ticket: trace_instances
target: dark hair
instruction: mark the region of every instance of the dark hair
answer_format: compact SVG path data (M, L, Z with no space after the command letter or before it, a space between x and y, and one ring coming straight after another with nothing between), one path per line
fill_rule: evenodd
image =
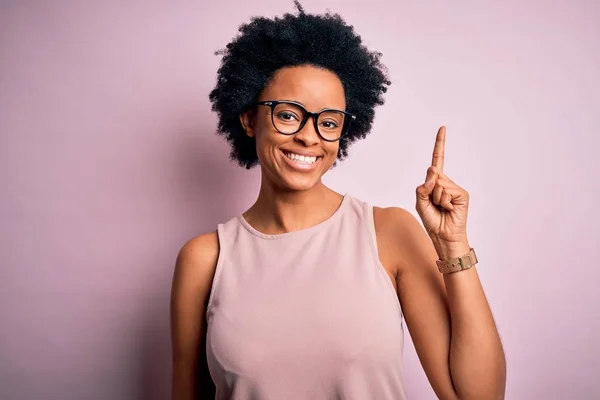
M346 110L356 116L347 133L340 141L338 159L343 160L348 154L348 145L364 137L371 131L375 105L384 105L383 94L391 83L386 75L387 70L380 61L381 53L368 50L362 43L361 37L354 32L353 26L346 24L339 14L307 15L299 2L294 0L299 15L286 14L273 19L254 17L250 22L240 26L238 36L221 51L217 51L215 55L223 55L216 85L209 95L213 110L218 114L218 131L231 145L231 158L248 169L258 164L255 139L246 135L239 118L258 97L276 71L287 66L311 65L332 71L339 77L345 90Z

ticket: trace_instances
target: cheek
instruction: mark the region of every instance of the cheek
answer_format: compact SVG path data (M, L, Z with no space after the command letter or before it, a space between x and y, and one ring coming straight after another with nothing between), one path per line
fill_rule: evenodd
M331 158L333 161L337 160L338 156L339 148L339 142L331 142L333 143L328 143L324 146L327 150L328 158Z
M257 126L255 131L255 135L256 151L259 157L259 159L265 156L270 156L274 149L279 146L283 144L289 138L276 132L272 130L270 126L262 125Z

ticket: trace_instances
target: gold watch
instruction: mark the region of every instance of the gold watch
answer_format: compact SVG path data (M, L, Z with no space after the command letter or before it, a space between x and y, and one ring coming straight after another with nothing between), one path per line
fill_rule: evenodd
M473 247L468 254L458 257L446 260L437 260L438 269L442 274L451 273L468 269L474 266L478 261Z

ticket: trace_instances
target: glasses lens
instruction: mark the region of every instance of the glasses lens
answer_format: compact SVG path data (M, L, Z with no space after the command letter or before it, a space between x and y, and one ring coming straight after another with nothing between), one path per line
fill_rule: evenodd
M275 127L280 133L287 134L296 134L300 129L300 127L306 116L305 110L301 107L295 104L287 103L278 103L273 110L272 120ZM325 111L320 114L317 123L319 133L325 140L335 140L339 139L347 128L347 123L345 113L338 111Z
M318 125L319 133L326 139L331 140L335 140L341 137L343 133L345 125L345 114L341 112L337 111L327 111L320 114L318 121Z
M297 105L285 103L278 103L274 109L272 118L275 128L280 132L286 134L294 134L299 130L301 123L305 117L305 113L303 109Z

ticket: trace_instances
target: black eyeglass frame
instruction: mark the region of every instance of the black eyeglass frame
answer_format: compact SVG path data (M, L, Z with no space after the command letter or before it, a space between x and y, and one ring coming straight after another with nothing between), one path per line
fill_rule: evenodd
M315 113L308 111L301 103L293 101L284 100L282 101L263 101L254 103L255 106L269 106L271 109L271 119L273 127L281 134L290 136L296 134L301 131L310 117L313 118L314 127L319 137L325 141L330 142L338 141L348 132L351 121L355 120L356 116L348 112L336 109L327 108ZM277 127L274 120L274 113L275 107L280 104L291 104L299 107L304 111L305 115L298 128L294 133L285 133L280 131ZM342 127L342 131L339 137L335 139L328 139L323 136L318 128L318 120L321 114L327 112L337 112L345 114L344 122L344 126Z

